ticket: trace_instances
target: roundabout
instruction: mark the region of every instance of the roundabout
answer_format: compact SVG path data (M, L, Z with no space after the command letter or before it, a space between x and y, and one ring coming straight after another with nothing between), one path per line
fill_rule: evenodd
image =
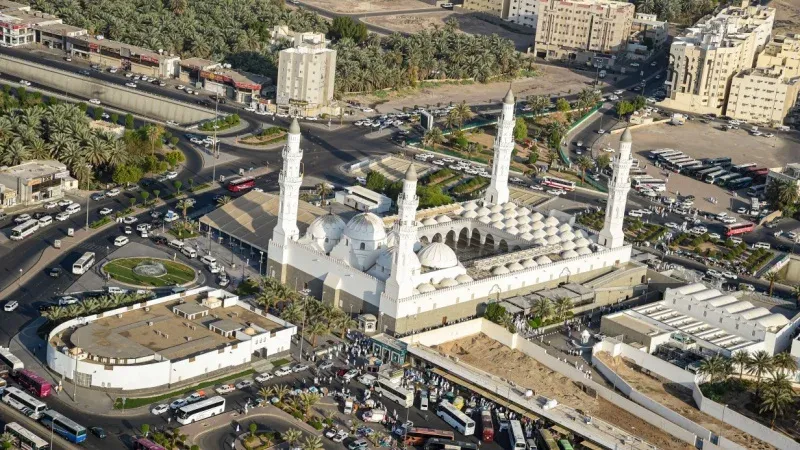
M102 266L101 271L112 279L120 283L137 287L160 287L189 285L197 279L197 272L189 266L180 262L172 261L166 259L147 257L128 257L124 258L113 259Z

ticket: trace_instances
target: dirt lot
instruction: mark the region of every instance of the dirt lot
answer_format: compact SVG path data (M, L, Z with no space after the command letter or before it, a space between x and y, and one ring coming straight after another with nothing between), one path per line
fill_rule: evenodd
M345 13L349 14L362 13L375 13L391 11L415 10L420 9L435 8L435 6L421 1L413 0L372 0L368 1L364 0L304 0L304 3L337 13Z
M689 449L694 448L676 439L644 421L600 398L595 399L582 391L568 378L551 370L519 351L513 350L482 334L479 334L435 346L436 350L458 357L462 362L510 380L522 387L533 389L537 395L555 398L561 403L574 408L579 408L591 415L638 436L661 449Z
M766 3L768 6L776 8L776 18L773 30L773 35L788 33L796 33L800 27L800 0L777 0Z
M465 12L442 11L430 13L416 14L385 15L366 18L365 22L374 25L386 28L393 31L411 33L436 26L443 27L447 19L455 19L458 23L459 30L467 34L484 35L498 34L496 35L513 41L517 50L524 51L533 44L533 33L515 32L508 28L504 28L481 19L477 14Z
M775 449L775 447L765 443L734 427L725 424L701 412L695 407L691 392L679 386L675 386L670 383L659 380L640 372L632 362L619 357L612 358L606 353L601 353L597 356L633 387L650 398L708 429L716 433L721 431L722 435L748 449Z

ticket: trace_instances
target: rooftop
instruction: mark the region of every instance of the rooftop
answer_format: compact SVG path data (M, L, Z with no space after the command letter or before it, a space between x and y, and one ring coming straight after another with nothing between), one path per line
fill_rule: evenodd
M659 335L672 333L671 331L660 328L630 315L623 311L618 313L607 315L602 318L605 320L611 320L625 327L641 334L653 337Z
M7 0L0 0L0 12L7 12L17 10L30 10L30 6L15 2Z
M0 167L0 180L11 178L21 178L26 180L50 175L61 174L69 175L67 168L64 164L54 160L31 160L15 166L4 166Z
M88 46L93 44L124 56L126 52L130 52L130 56L142 56L154 59L159 62L163 60L176 59L180 57L166 53L160 54L149 49L144 48L113 40L103 38L99 39L95 36L91 35L84 35L70 38L72 42L84 43Z
M259 75L232 69L227 69L220 66L216 66L205 70L216 75L230 79L234 84L254 84L262 86L264 85L271 84L271 79L267 77Z
M84 34L87 32L85 28L70 25L62 23L57 24L51 24L39 26L37 28L43 31L58 35L68 35L76 33L80 34Z
M59 23L62 21L58 17L39 11L34 10L16 9L12 8L7 10L2 10L0 17L0 20L16 22L17 23L26 24L30 26L41 24L53 23L54 22Z
M181 66L196 69L200 69L207 70L212 67L221 65L220 63L210 60L202 58L196 57L192 57L190 58L182 59L180 63Z

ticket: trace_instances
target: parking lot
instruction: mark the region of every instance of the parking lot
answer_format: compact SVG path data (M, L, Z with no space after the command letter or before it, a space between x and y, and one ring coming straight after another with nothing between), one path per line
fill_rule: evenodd
M378 161L374 162L367 167L355 171L351 174L356 177L366 177L370 171L375 171L384 175L389 182L394 182L402 179L411 161L400 157L389 156ZM435 166L415 160L413 161L415 169L419 177L423 177L434 169Z

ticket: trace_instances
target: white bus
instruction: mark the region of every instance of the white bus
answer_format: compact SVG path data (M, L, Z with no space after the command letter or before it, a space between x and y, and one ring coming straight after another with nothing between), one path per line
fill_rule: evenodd
M527 446L525 436L521 424L519 420L510 420L510 425L508 429L509 440L511 445L511 450L526 450Z
M375 386L378 391L382 393L382 395L396 402L407 409L413 405L414 395L413 391L409 391L398 384L384 378L379 378Z
M465 414L456 408L449 402L445 400L442 400L437 407L437 415L447 423L465 436L473 435L475 430L475 422Z
M641 189L645 188L650 189L657 192L662 192L666 191L666 181L661 179L654 178L647 176L636 176L633 180L633 185L634 189Z
M33 219L31 219L13 228L11 232L10 239L15 240L21 240L31 235L35 232L40 228L40 221Z
M216 396L208 399L184 406L177 411L177 421L183 425L192 423L196 421L201 420L220 414L224 412L226 402L224 398L220 396Z
M4 432L8 433L15 438L14 439L16 446L21 449L32 450L45 450L49 448L49 443L45 440L19 424L15 422L10 422L5 425Z
M95 253L91 252L85 252L73 265L72 270L73 274L81 275L91 268L95 262Z
M32 410L31 417L37 419L48 408L47 404L35 398L18 388L12 386L5 389L2 401L20 411L26 408Z
M649 157L652 159L657 159L663 154L674 155L672 154L681 153L673 149L663 148L664 149L660 149L654 150L649 153Z
M0 347L0 361L8 366L11 371L15 372L18 370L24 369L24 363L15 355L10 351L10 348Z

